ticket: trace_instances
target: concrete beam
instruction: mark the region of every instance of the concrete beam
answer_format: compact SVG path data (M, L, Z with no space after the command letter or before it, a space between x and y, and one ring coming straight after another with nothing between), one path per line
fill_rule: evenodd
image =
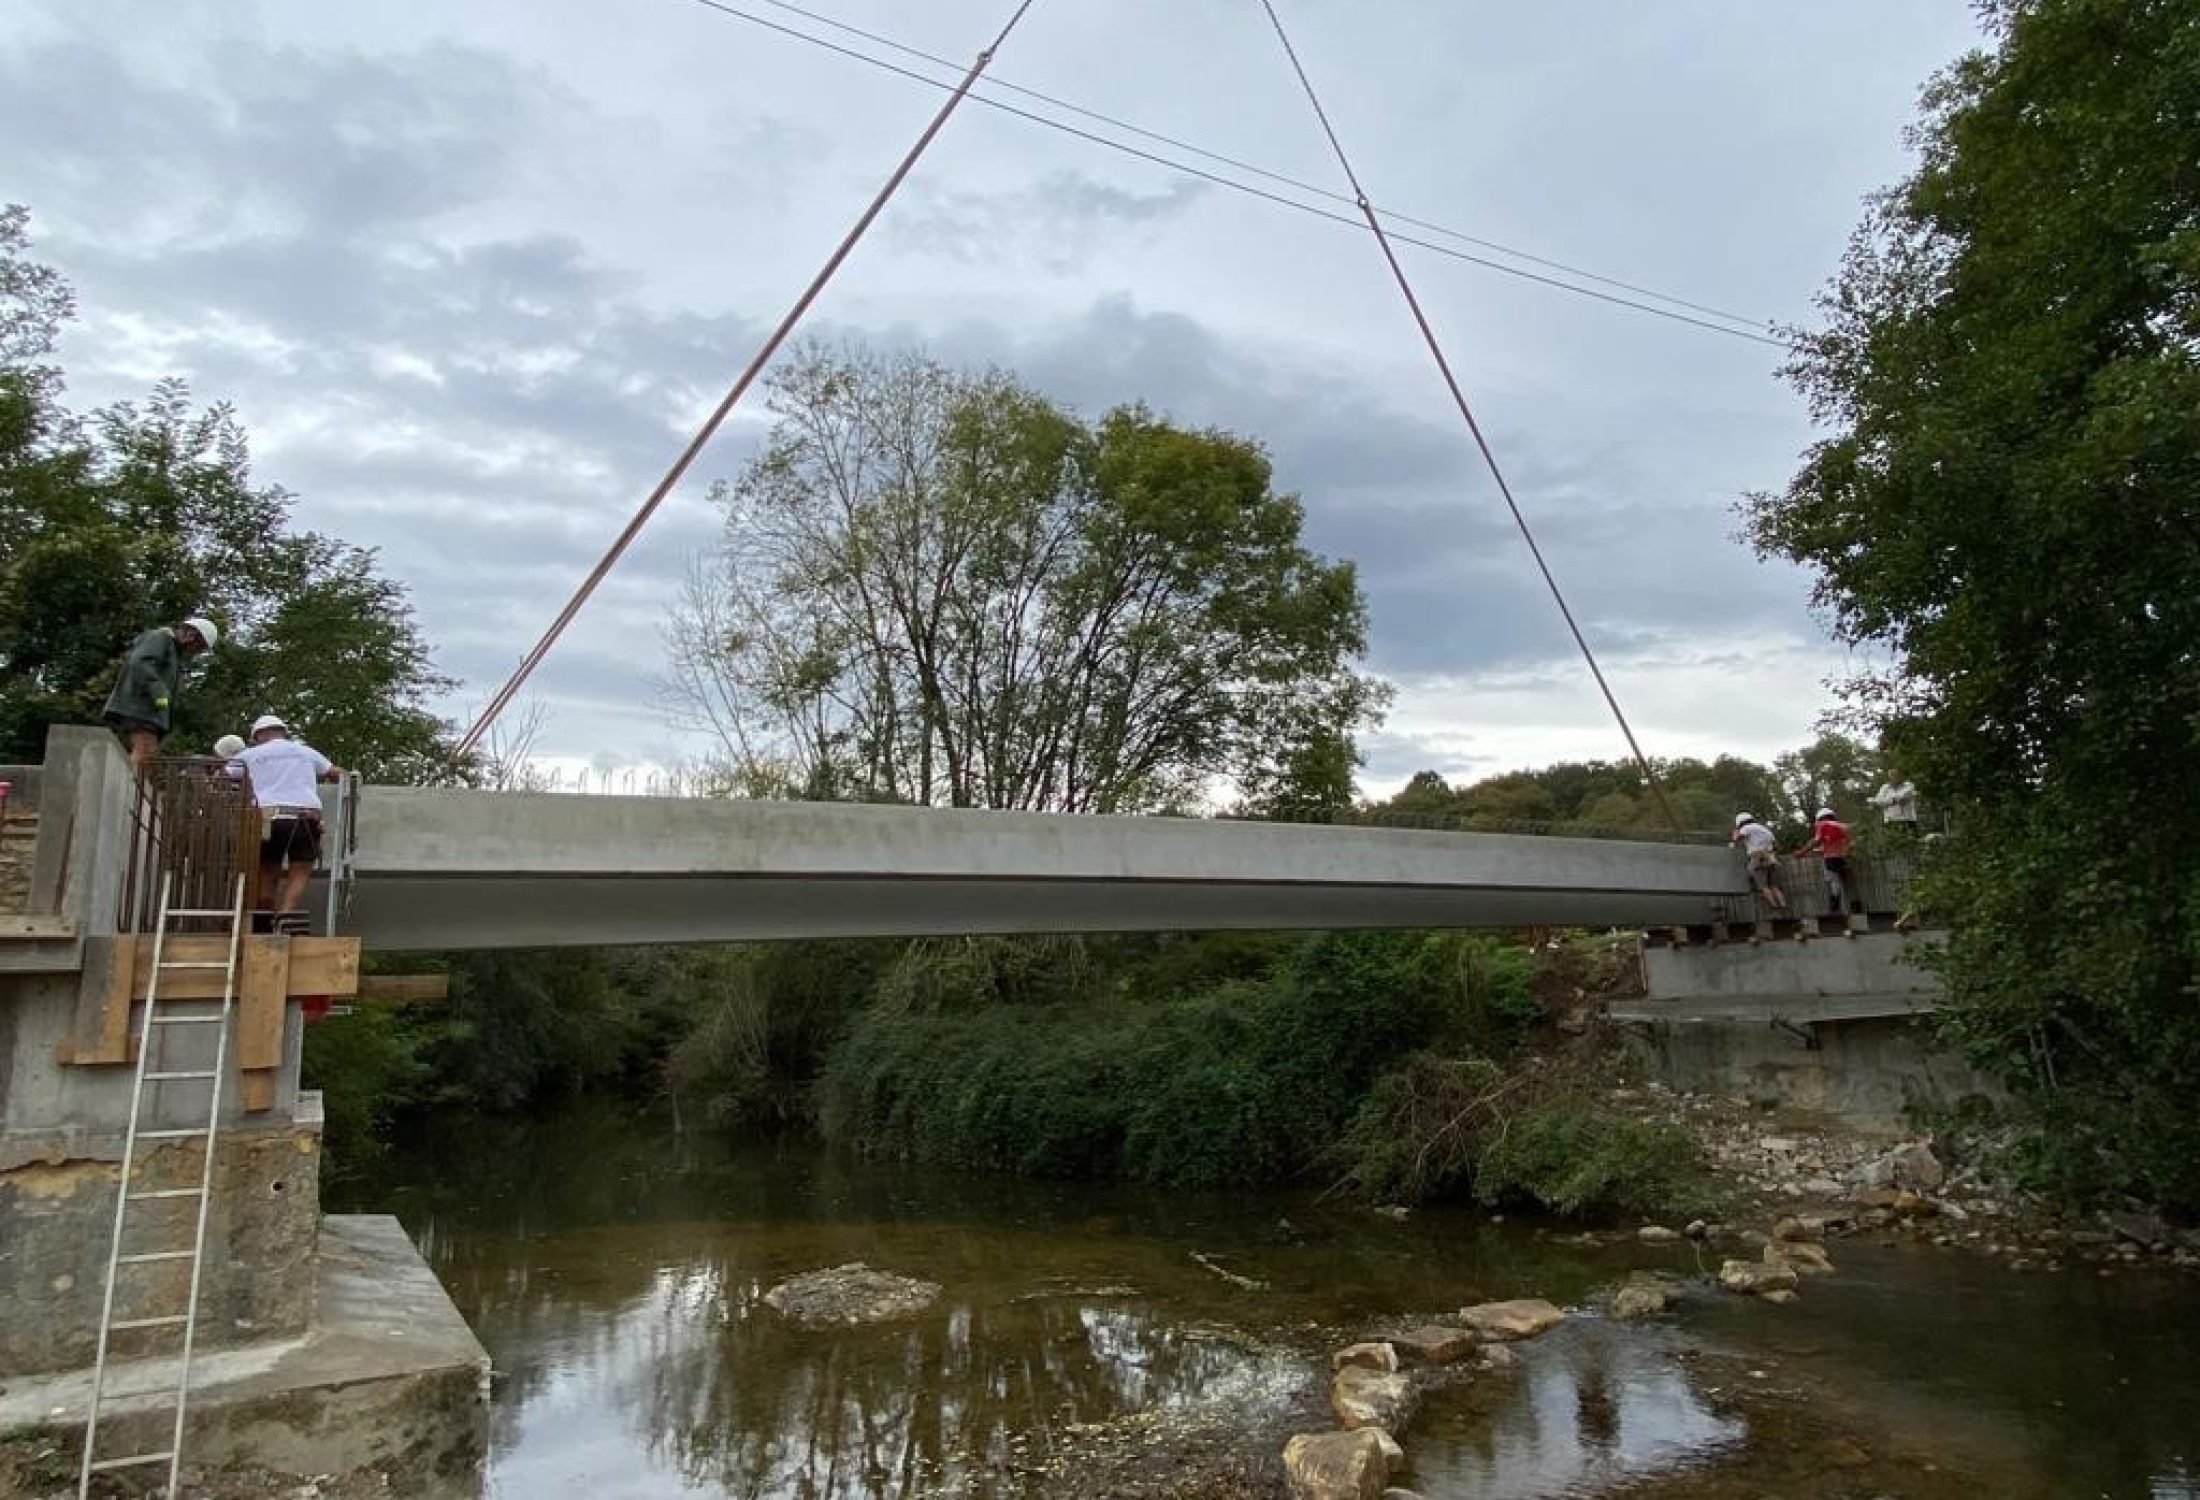
M440 949L722 941L832 936L1068 931L1677 924L1702 921L1712 902L1744 888L1738 865L1724 848L1617 841L1159 818L1119 818L784 802L554 795L373 787L360 790L350 927L373 949Z

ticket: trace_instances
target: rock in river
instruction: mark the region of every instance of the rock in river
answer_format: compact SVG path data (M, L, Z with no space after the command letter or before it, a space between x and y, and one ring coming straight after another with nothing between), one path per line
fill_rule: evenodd
M1335 1352L1332 1356L1332 1370L1341 1370L1347 1367L1360 1367L1384 1373L1395 1372L1399 1367L1399 1352L1390 1342L1371 1341L1352 1344Z
M1796 1271L1785 1264L1772 1265L1729 1258L1721 1267L1718 1279L1727 1289L1738 1293L1759 1295L1776 1290L1793 1290L1798 1280Z
M1614 1292L1608 1304L1608 1314L1615 1320L1629 1321L1658 1315L1667 1310L1673 1299L1672 1287L1656 1276L1638 1273L1632 1276Z
M1563 1321L1565 1313L1547 1301L1540 1299L1517 1299L1483 1304L1462 1310L1461 1319L1481 1338L1492 1341L1507 1341L1534 1337Z
M884 1322L919 1313L935 1303L942 1289L937 1284L875 1270L859 1262L796 1275L766 1291L762 1301L795 1323L808 1327L847 1326Z
M1398 1334L1390 1341L1402 1358L1410 1362L1426 1364L1449 1364L1464 1358L1473 1351L1477 1344L1476 1336L1468 1329L1436 1325L1420 1325Z
M1283 1457L1286 1481L1292 1500L1379 1500L1390 1473L1385 1450L1385 1434L1371 1427L1351 1431L1296 1435L1287 1442Z
M1337 1372L1332 1382L1331 1407L1340 1425L1346 1429L1377 1428L1396 1431L1409 1419L1418 1400L1414 1384L1408 1377L1357 1366L1347 1366Z

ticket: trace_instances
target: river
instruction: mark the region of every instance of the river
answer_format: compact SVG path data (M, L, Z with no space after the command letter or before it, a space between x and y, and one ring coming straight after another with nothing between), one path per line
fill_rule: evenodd
M1287 1432L1323 1425L1324 1350L1378 1326L1425 1319L1476 1301L1531 1294L1574 1305L1637 1266L1697 1272L1695 1246L1582 1245L1539 1227L1467 1209L1418 1212L1403 1223L1300 1193L1199 1194L975 1176L856 1163L810 1146L748 1147L653 1116L597 1107L532 1121L441 1120L329 1192L331 1211L395 1212L492 1354L496 1373L484 1496L792 1500L1160 1494L1229 1452L1271 1462ZM2200 1500L2200 1280L2168 1273L2017 1272L1975 1255L1849 1240L1831 1246L1838 1268L1785 1308L1709 1292L1655 1325L1580 1317L1523 1349L1518 1372L1475 1376L1434 1395L1407 1433L1411 1486L1431 1500L1644 1497ZM940 1283L945 1294L927 1315L885 1327L819 1333L791 1328L759 1299L788 1274L856 1261Z

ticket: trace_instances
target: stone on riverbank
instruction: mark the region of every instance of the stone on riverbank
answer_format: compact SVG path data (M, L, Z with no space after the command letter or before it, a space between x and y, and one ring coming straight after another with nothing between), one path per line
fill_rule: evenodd
M1859 1187L1868 1190L1892 1188L1929 1192L1942 1187L1947 1171L1928 1145L1922 1142L1910 1142L1889 1151L1859 1168L1854 1179Z
M886 1322L915 1314L929 1308L942 1292L938 1284L875 1270L860 1262L794 1276L769 1289L761 1300L791 1321L805 1327L849 1326Z
M1467 1329L1437 1325L1421 1325L1398 1334L1390 1341L1402 1358L1410 1363L1439 1364L1454 1363L1472 1353L1479 1343L1475 1334Z
M1380 1500L1391 1469L1384 1448L1388 1435L1372 1427L1349 1431L1296 1435L1286 1445L1283 1456L1286 1484L1292 1500Z
M1784 1264L1775 1265L1732 1259L1723 1262L1719 1275L1720 1283L1730 1291L1747 1295L1758 1295L1777 1290L1792 1290L1798 1283L1798 1272Z
M1332 1354L1332 1371L1340 1371L1348 1367L1360 1367L1384 1373L1394 1373L1399 1367L1399 1353L1390 1342L1371 1341L1352 1344Z
M1409 1419L1419 1399L1413 1382L1407 1376L1356 1366L1346 1366L1334 1375L1331 1392L1331 1408L1341 1427L1350 1430L1365 1428L1398 1429Z
M1676 1242L1683 1237L1680 1232L1664 1225L1650 1224L1638 1228L1637 1239L1643 1244L1667 1244Z
M1462 1310L1461 1318L1475 1334L1486 1341L1499 1342L1532 1338L1563 1321L1567 1315L1548 1301L1541 1299L1515 1299L1478 1305Z

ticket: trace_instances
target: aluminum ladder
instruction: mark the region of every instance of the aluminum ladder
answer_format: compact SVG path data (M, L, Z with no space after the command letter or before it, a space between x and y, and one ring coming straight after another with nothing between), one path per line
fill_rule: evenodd
M166 1464L166 1497L176 1500L229 1037L237 996L243 934L248 924L245 877L238 877L231 908L171 908L172 876L164 875L147 979L96 1353L77 1495L87 1500L95 1474ZM181 1331L180 1365L173 1394L173 1427L167 1448L102 1459L97 1456L97 1433L106 1390L110 1344L115 1332L156 1329ZM172 1265L187 1263L189 1295L181 1312L117 1320L114 1316L118 1281L139 1267ZM195 1226L189 1246L125 1250L133 1203L196 1199ZM196 1187L137 1188L134 1183L141 1143L193 1140L202 1142L200 1181ZM203 1126L141 1129L150 1085L206 1084L209 1097ZM220 924L213 934L229 940L225 960L172 961L166 956L170 922L177 919ZM215 1027L212 1067L169 1067L165 1061L171 1028ZM223 970L222 994L217 1011L212 1000L162 999L161 978L182 970Z

